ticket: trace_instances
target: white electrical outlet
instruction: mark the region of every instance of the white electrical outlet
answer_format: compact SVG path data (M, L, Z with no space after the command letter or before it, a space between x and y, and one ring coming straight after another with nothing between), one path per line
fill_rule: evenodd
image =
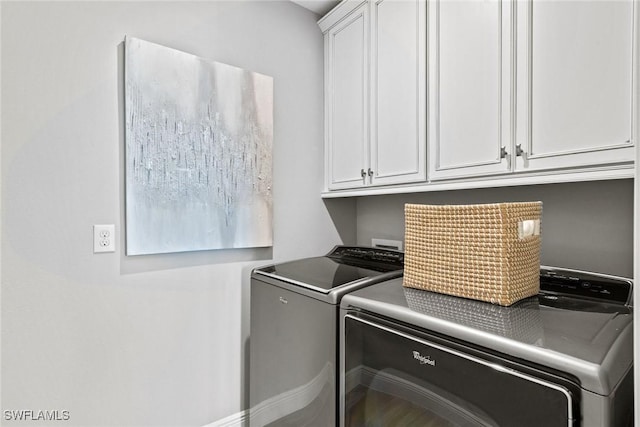
M94 253L109 252L115 252L115 225L111 224L111 225L93 225L94 249Z

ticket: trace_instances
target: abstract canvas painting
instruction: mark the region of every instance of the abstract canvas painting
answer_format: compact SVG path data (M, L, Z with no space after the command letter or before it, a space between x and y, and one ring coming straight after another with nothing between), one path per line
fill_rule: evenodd
M210 60L128 36L125 40L126 241L127 255L135 255L231 248L264 247L272 245L272 190L273 92L273 79L268 76Z

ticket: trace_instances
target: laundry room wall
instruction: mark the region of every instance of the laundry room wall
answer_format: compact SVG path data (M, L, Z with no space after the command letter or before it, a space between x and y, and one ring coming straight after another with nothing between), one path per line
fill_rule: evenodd
M370 244L373 237L404 240L404 203L441 204L464 204L524 201L543 201L541 263L545 265L579 269L629 277L633 277L633 254L634 184L632 179L480 189L366 197L359 198L357 204L357 244Z
M323 44L316 15L289 1L127 1L119 2L1 2L2 103L1 192L1 377L3 425L42 425L42 421L14 421L20 411L68 411L65 426L202 426L227 417L242 419L247 402L246 373L248 339L249 271L257 264L324 253L341 240L355 242L355 202L348 200L323 203L319 196L322 187L323 107ZM125 34L274 77L274 248L210 251L129 257L124 254L124 215L123 42ZM116 224L116 253L93 254L92 231L93 224Z

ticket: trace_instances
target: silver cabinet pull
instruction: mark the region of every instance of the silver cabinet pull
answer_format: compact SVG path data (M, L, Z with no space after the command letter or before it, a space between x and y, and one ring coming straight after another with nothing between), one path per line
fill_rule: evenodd
M507 163L507 169L510 170L511 168L511 161L512 157L508 152L505 146L502 146L500 152L500 159L506 159Z
M363 181L363 185L366 184L366 180L367 172L363 169L362 168L360 173Z
M520 156L521 157L526 161L528 161L528 153L522 149L521 144L518 144L516 147L516 156Z
M528 167L528 161L529 161L527 152L523 150L521 144L517 144L516 147L516 156L522 157L524 163L524 167Z
M279 297L279 301L284 304L288 304L288 300L287 299L283 297Z

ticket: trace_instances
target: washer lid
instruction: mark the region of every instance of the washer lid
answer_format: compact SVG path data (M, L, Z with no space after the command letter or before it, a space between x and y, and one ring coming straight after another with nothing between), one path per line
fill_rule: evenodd
M328 293L333 289L358 281L377 277L395 269L389 268L377 268L373 266L360 264L326 256L321 256L282 263L256 269L255 273L264 275L296 285L312 289L319 292Z
M601 395L609 395L632 366L633 358L633 315L631 307L621 305L574 299L569 297L542 295L523 300L508 308L483 302L403 287L401 279L393 279L348 294L342 299L341 308L346 309L356 309L383 316L470 343L494 350L506 355L571 374L579 380L581 387Z
M355 284L373 283L402 275L404 257L402 252L380 248L372 248L357 246L339 246L334 247L326 256L306 258L258 268L253 271L254 275L267 276L278 281L286 283L294 287L299 287L324 294L328 294L339 288L345 288L350 284Z

